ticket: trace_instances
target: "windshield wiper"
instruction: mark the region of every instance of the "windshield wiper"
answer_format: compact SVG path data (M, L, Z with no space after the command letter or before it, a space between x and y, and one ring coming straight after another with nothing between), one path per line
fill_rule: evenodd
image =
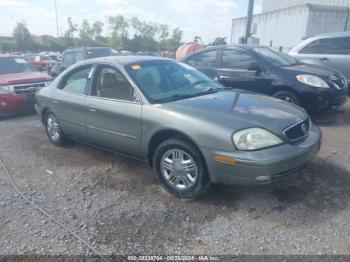
M234 87L225 87L221 89L219 90L221 91L225 91L235 89Z
M193 94L176 94L168 97L157 99L156 98L155 102L168 102L176 100L191 98L208 94L216 93L222 90L228 90L225 88L209 88L207 90ZM210 83L214 82L215 84L215 81L205 80L201 81L198 81L191 84L192 87L196 85L202 84L205 83Z
M176 94L174 95L173 95L169 97L161 98L154 101L159 102L168 102L176 100L184 99L189 98L191 98L197 95L191 94L192 95L186 94Z
M215 82L214 81L208 80L203 80L195 82L189 85L192 87L193 87L200 84L211 83Z
M203 91L196 94L196 96L199 96L209 94L216 93L220 91L220 89L218 88L210 88L207 90Z

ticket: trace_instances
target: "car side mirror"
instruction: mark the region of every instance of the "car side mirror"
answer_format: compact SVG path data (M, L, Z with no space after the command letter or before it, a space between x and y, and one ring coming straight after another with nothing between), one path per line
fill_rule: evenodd
M258 72L262 70L262 68L259 63L255 62L253 62L248 66L248 70L250 71L254 71Z

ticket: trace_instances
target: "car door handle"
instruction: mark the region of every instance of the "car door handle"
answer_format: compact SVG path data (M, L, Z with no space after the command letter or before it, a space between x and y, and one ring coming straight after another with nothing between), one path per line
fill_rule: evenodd
M97 108L93 106L88 106L89 111L92 112L96 112L97 110Z
M326 57L323 57L318 59L321 61L328 61L330 60Z
M60 102L57 100L53 100L53 103L57 103L56 104Z

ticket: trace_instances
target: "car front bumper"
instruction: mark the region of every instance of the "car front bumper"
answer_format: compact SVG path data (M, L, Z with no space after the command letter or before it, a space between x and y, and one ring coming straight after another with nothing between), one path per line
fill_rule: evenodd
M34 106L34 96L24 95L0 95L0 116L6 116L18 113L26 112L30 110L31 111L33 110Z
M348 94L348 88L338 89L331 88L327 89L320 89L315 88L315 90L311 92L309 92L302 94L302 106L310 110L321 110L338 108L339 107L346 103Z
M308 166L311 161L320 149L322 134L320 130L317 126L313 125L307 138L300 142L293 144L286 144L261 150L249 152L243 151L223 152L206 148L200 148L206 161L209 174L212 183L229 184L229 185L238 184L267 184L277 182L291 176L300 174L303 169ZM235 160L236 162L232 164L217 161L215 156L224 156Z

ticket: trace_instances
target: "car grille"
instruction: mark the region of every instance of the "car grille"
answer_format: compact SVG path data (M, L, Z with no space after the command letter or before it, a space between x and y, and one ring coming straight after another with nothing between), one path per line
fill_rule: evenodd
M331 84L332 82L334 86L338 89L343 89L347 87L347 82L345 78L337 74L333 75L330 78Z
M12 90L13 94L18 95L22 95L33 94L38 90L41 88L46 86L47 84L47 82L41 82L37 83L32 83L28 84L14 85L10 86L11 90Z
M284 130L284 134L291 140L293 141L301 139L307 136L309 132L311 123L310 119L309 118L305 120L297 123L289 127Z

